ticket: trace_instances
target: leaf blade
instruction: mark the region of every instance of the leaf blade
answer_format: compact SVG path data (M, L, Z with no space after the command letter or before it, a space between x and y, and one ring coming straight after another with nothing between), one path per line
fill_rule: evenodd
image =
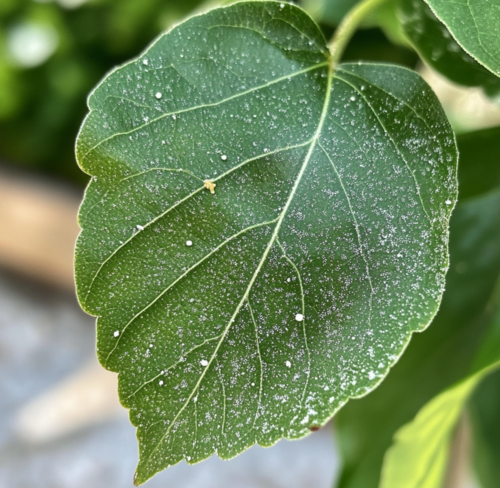
M415 330L421 330L430 322L439 304L447 261L447 224L456 196L456 150L453 134L434 95L417 74L401 68L379 65L342 65L334 75L324 63L326 46L314 46L321 34L304 13L293 6L270 2L240 3L188 21L158 40L143 57L111 74L91 96L91 111L82 129L77 154L84 169L98 177L90 185L79 216L82 229L77 248L76 268L79 298L86 310L98 317L98 357L104 366L119 373L119 395L138 429L140 459L135 482L142 483L159 471L183 459L197 463L215 452L227 459L255 443L271 445L281 438L302 438L312 426L322 425L351 397L366 394L381 381ZM194 36L204 21L205 53L190 63L189 86L160 61L172 38ZM189 110L153 120L148 111L159 79L167 87L178 81L184 94L167 102ZM264 19L279 19L278 31L257 36L244 24L258 11L257 25ZM219 56L227 62L236 45L247 45L232 62L227 79L204 58ZM276 68L256 62L262 54L276 51ZM248 76L253 86L234 85L233 70ZM123 90L136 104L109 99ZM198 103L203 85L214 103ZM302 43L303 50L290 49L291 40ZM214 35L222 21L224 35ZM236 24L227 32L229 18Z

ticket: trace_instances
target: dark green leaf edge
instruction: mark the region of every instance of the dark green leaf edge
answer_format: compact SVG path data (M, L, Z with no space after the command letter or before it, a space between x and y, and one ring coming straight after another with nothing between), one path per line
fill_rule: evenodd
M425 63L454 83L463 86L481 88L487 96L496 99L500 94L500 78L487 69L474 58L467 53L454 37L446 39L444 35L452 36L450 32L446 26L434 13L427 3L423 0L414 0L422 4L421 8L425 11L419 13L423 15L429 16L422 20L420 27L415 29L418 33L418 41L409 29L414 21L410 19L417 13L417 7L410 5L409 0L402 0L399 4L397 13L403 34L409 44ZM451 40L455 44L451 47L441 48L445 53L435 61L430 53L426 51L422 38L431 38L434 42L439 38L442 44ZM427 27L424 32L418 31L425 23ZM455 71L448 69L453 64Z
M425 1L432 11L436 18L440 20L446 27L450 33L450 34L460 47L479 64L498 77L500 76L499 72L496 72L484 62L481 60L473 53L462 44L455 34L447 25L439 15L433 6L430 0L425 0Z

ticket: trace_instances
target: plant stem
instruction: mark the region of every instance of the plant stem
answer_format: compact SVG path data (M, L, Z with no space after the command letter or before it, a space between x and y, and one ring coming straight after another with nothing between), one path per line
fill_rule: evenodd
M463 413L458 423L451 441L451 446L446 474L443 486L446 488L458 488L464 485L465 480L467 476L467 472L470 467L470 460L472 435L470 419L466 413Z
M388 0L363 0L348 12L336 30L328 45L331 55L331 64L334 69L339 62L342 55L348 43L360 24L367 14Z

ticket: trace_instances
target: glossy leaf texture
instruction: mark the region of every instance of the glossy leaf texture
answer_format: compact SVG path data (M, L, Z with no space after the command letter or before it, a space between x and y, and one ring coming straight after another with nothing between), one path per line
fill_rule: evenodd
M425 0L435 14L446 26L455 39L466 52L494 74L500 77L500 3L495 0L456 0L451 2L447 0Z
M400 0L399 15L405 33L422 58L436 70L454 82L466 86L477 86L483 88L486 94L492 97L500 96L500 78L484 67L462 49L451 35L446 27L433 13L424 0Z
M458 420L464 411L470 397L481 382L500 367L500 307L493 313L489 310L485 312L492 322L490 328L483 341L474 370L472 374L438 395L425 405L418 413L413 421L399 429L394 438L394 443L386 454L382 471L381 488L398 488L402 486L409 488L440 488L445 480L451 446ZM498 307L499 297L491 297L489 309L492 302Z
M191 18L161 37L139 58L110 74L89 97L89 112L77 141L77 158L82 169L93 176L80 211L81 234L76 249L76 277L79 300L86 311L97 316L98 356L105 368L119 372L119 396L139 434L140 458L136 476L137 485L183 459L194 464L215 453L227 460L257 442L267 447L281 438L300 438L327 421L349 398L364 395L374 388L401 355L413 332L425 329L439 307L448 261L448 220L456 199L456 149L454 136L434 93L415 72L392 66L348 63L332 71L324 38L312 20L299 7L273 2L244 2Z
M491 322L485 314L500 277L500 186L478 184L477 178L469 178L479 167L484 181L498 181L498 161L495 157L498 143L494 133L499 129L487 129L459 136L457 140L460 154L459 175L460 199L452 217L450 227L450 268L446 281L446 289L440 309L430 328L423 334L414 337L405 353L379 388L366 397L349 403L336 415L336 432L344 463L338 486L342 488L362 488L379 485L384 456L399 428L412 420L423 406L442 391L470 374L477 351ZM478 157L487 158L478 167ZM482 145L483 151L475 152Z

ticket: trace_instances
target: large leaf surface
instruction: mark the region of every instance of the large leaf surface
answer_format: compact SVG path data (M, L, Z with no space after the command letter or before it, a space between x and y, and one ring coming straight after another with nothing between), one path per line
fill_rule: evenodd
M256 442L267 447L281 438L298 438L326 422L349 398L366 394L378 384L403 351L413 331L423 330L438 310L447 264L448 220L456 198L456 149L453 134L433 93L418 75L400 67L377 65L342 65L333 73L324 39L315 24L297 7L271 2L241 3L192 18L158 39L140 58L110 74L89 98L90 112L78 137L77 154L80 166L93 177L80 212L81 233L76 251L76 276L79 300L86 311L98 317L98 357L104 366L119 373L119 394L137 428L141 454L135 482L142 483L159 471L184 459L193 464L215 453L229 459Z
M500 3L495 0L425 0L439 19L445 24L453 36L467 53L496 75L500 77Z
M400 18L406 34L423 59L438 71L451 80L461 85L482 87L487 94L494 97L500 95L500 78L490 72L464 51L451 35L445 26L438 20L424 0L401 0L400 5Z
M422 407L444 389L467 376L471 370L473 360L485 330L491 322L483 318L500 273L500 193L490 184L479 184L477 177L470 176L480 170L483 181L498 182L498 161L495 157L498 141L496 137L497 129L487 129L457 137L460 156L459 172L460 200L451 220L450 233L450 270L447 276L446 289L440 309L429 330L413 339L402 358L379 388L367 397L349 403L336 417L337 433L345 465L338 485L343 488L364 488L368 486L378 486L384 455L391 444L395 433L400 427L411 421ZM477 158L484 158L480 165Z

